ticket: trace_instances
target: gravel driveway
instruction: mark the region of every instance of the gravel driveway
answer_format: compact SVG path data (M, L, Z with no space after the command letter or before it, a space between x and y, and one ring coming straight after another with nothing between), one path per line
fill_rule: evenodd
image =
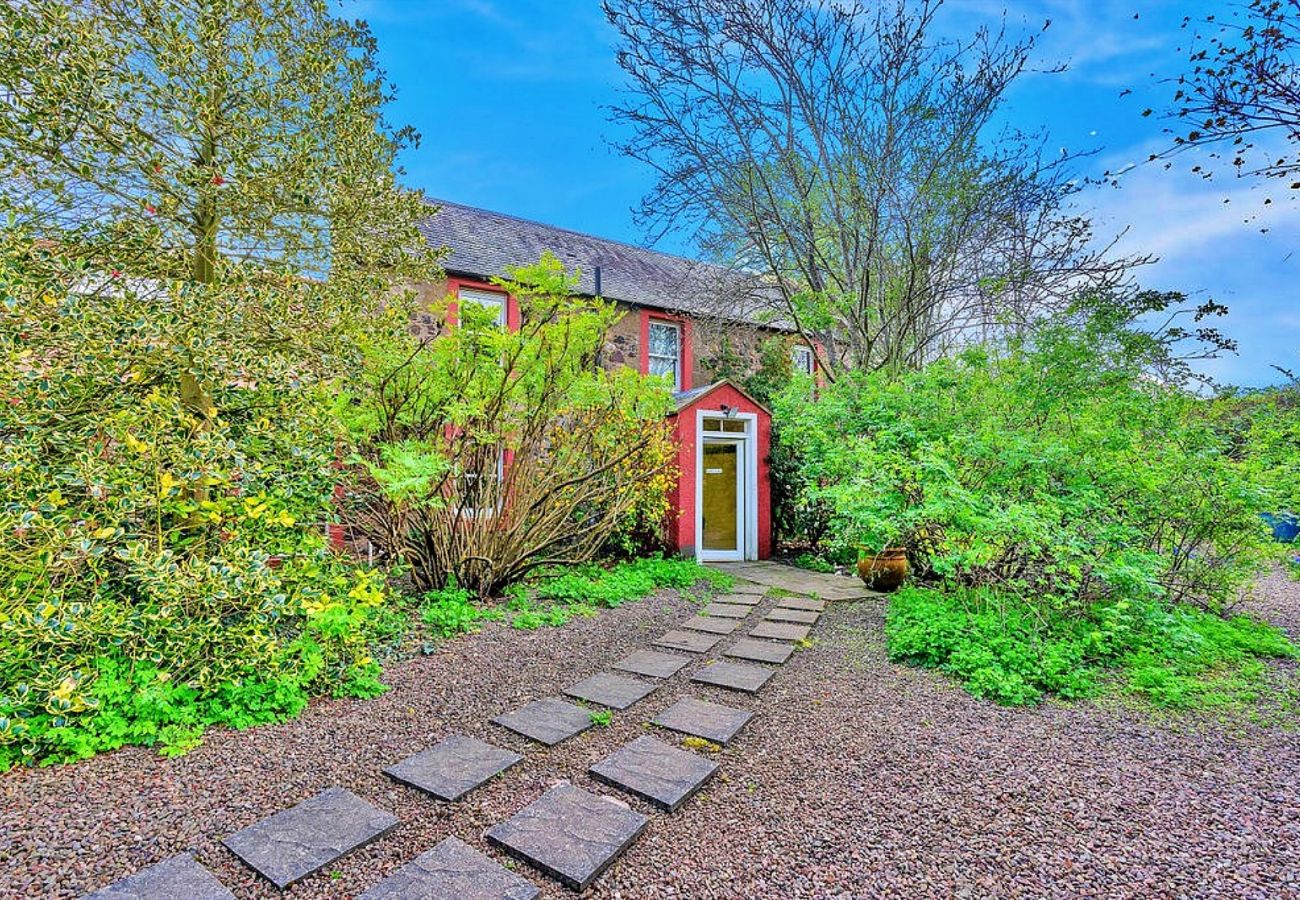
M487 718L580 679L649 641L695 607L668 593L559 628L526 633L490 624L481 634L447 643L434 655L391 666L385 679L394 689L374 701L320 701L294 722L243 732L211 732L199 749L175 761L133 748L67 767L9 772L0 780L0 897L73 897L186 848L242 898L277 894L219 845L219 838L331 785L340 784L396 814L403 823L386 838L284 892L291 897L351 897L451 833L484 850L483 832L563 778L600 793L616 793L585 776L586 767L642 732L649 717L687 693L759 713L718 757L723 771L671 817L632 801L653 820L645 834L588 893L594 897L731 898L921 896L1300 897L1300 733L1271 726L1155 716L1116 703L1009 710L973 699L935 674L888 664L883 649L881 601L833 605L816 628L817 646L797 653L756 698L685 684L689 668L605 727L546 750L487 723ZM527 753L525 762L456 805L442 804L386 778L379 770L455 730ZM1300 638L1300 585L1277 575L1266 581L1256 608ZM543 886L543 897L574 896L520 863L516 870ZM1277 675L1294 693L1300 686L1294 665Z

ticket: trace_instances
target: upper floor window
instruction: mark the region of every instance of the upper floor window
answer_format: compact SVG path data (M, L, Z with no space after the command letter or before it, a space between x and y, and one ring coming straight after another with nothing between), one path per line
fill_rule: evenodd
M652 375L670 375L675 390L682 390L681 357L681 326L676 323L651 320L648 329L648 373Z
M456 293L461 304L472 303L482 307L495 316L497 326L504 328L506 324L507 306L507 298L506 294L481 289L466 287L460 287Z
M792 348L792 363L794 372L799 374L812 375L814 370L814 356L811 348L802 345L798 345Z

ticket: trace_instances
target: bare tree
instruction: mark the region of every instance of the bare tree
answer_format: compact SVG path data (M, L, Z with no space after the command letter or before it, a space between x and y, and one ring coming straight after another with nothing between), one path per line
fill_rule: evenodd
M605 15L621 36L618 60L629 80L628 94L612 115L631 130L622 150L654 167L660 178L642 204L641 217L657 238L670 229L693 229L709 252L769 278L765 295L771 312L812 342L831 378L840 368L916 366L966 341L1024 324L1067 303L1084 285L1109 289L1123 280L1127 262L1108 262L1108 248L1095 249L1089 221L1069 212L1069 157L1044 156L1040 138L996 130L995 118L1008 89L1028 67L1036 35L1020 38L986 28L959 42L933 36L940 0L897 1L881 4L840 0L604 0Z
M1189 70L1174 79L1175 90L1168 115L1176 123L1165 131L1172 137L1172 146L1150 159L1171 158L1194 148L1206 148L1207 154L1196 156L1190 170L1208 179L1226 162L1238 176L1284 179L1293 198L1300 186L1300 0L1252 0L1203 19L1184 18L1183 27L1193 35L1187 49Z

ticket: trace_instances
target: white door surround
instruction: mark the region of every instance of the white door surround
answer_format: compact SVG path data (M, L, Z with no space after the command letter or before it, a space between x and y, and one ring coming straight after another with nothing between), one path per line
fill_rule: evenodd
M696 413L695 432L695 538L696 558L702 561L723 561L754 560L758 559L758 491L757 414L718 410L698 409ZM704 447L705 443L729 443L737 445L738 480L737 491L737 523L738 547L733 550L704 550L703 545L703 505ZM743 423L744 431L705 430L705 419L713 419Z

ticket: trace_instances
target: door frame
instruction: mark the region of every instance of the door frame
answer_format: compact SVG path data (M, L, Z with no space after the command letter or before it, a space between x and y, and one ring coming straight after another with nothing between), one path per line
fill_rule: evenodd
M756 560L758 549L758 475L757 443L758 414L733 412L729 416L721 410L697 409L695 427L695 490L694 517L696 558L702 561L733 561ZM703 549L702 508L703 480L703 447L706 441L739 443L738 457L739 479L737 494L738 515L737 530L739 548L734 551L711 551ZM704 432L704 418L723 418L746 423L745 432Z

